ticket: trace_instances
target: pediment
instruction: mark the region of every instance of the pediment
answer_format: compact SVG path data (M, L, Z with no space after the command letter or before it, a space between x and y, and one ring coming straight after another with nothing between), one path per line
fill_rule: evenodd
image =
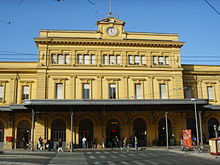
M100 24L107 24L111 23L120 25L124 25L126 23L122 21L113 17L109 17L104 19L103 19L99 21L97 21L97 25Z

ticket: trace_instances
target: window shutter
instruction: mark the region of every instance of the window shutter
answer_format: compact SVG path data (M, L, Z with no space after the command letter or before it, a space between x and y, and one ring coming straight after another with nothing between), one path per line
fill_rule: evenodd
M135 84L135 98L137 99L141 99L142 98L141 95L141 84Z
M146 60L145 56L141 56L141 64L146 64Z
M139 65L139 56L135 55L134 58L134 63L135 65Z
M4 96L4 88L1 84L0 89L0 101L2 101Z
M89 61L89 55L84 55L84 64L90 64Z
M116 64L119 65L120 65L120 57L121 59L120 55L117 55L116 58Z
M95 55L91 55L91 64L95 64L96 63L95 60Z
M212 86L208 86L207 88L208 92L208 99L213 100L214 99L213 88Z
M63 84L61 83L57 83L56 86L56 99L63 99Z
M167 99L168 97L167 98L167 93L166 84L160 84L160 98L163 99Z

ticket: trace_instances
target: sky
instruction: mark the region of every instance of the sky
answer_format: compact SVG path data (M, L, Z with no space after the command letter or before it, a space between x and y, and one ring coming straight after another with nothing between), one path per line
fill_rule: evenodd
M121 20L126 22L125 27L125 31L132 32L144 32L167 33L177 33L179 36L179 40L185 42L184 46L181 49L181 60L182 64L211 65L220 65L220 16L212 7L208 5L207 1L220 13L220 0L112 0L112 8L113 16ZM37 61L38 53L37 48L34 42L34 38L39 37L39 29L70 30L97 30L96 22L108 16L109 8L109 0L0 0L0 61ZM7 22L11 22L9 25Z

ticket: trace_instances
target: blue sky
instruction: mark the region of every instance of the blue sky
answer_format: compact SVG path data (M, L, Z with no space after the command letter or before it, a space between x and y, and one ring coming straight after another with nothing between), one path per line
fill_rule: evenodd
M125 31L145 32L168 33L178 33L180 41L184 41L185 45L181 49L182 64L189 64L220 65L220 16L203 0L112 0L112 10L115 17L126 22ZM15 61L26 61L28 60L37 61L37 48L32 38L39 37L39 29L50 29L83 30L97 30L96 21L106 17L109 9L109 0L60 0L60 2L53 0L0 0L0 61L6 61L10 60ZM220 11L220 0L207 0L219 11ZM9 24L3 23L2 21L10 21L13 23ZM6 52L22 52L20 53L8 53Z

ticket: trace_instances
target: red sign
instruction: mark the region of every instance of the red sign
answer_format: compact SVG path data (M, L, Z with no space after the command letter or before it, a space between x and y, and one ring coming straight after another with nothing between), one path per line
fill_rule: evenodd
M192 146L192 133L190 129L186 130L182 130L183 142L183 146L187 148L192 148L193 144Z
M117 130L111 130L111 132L117 132Z

